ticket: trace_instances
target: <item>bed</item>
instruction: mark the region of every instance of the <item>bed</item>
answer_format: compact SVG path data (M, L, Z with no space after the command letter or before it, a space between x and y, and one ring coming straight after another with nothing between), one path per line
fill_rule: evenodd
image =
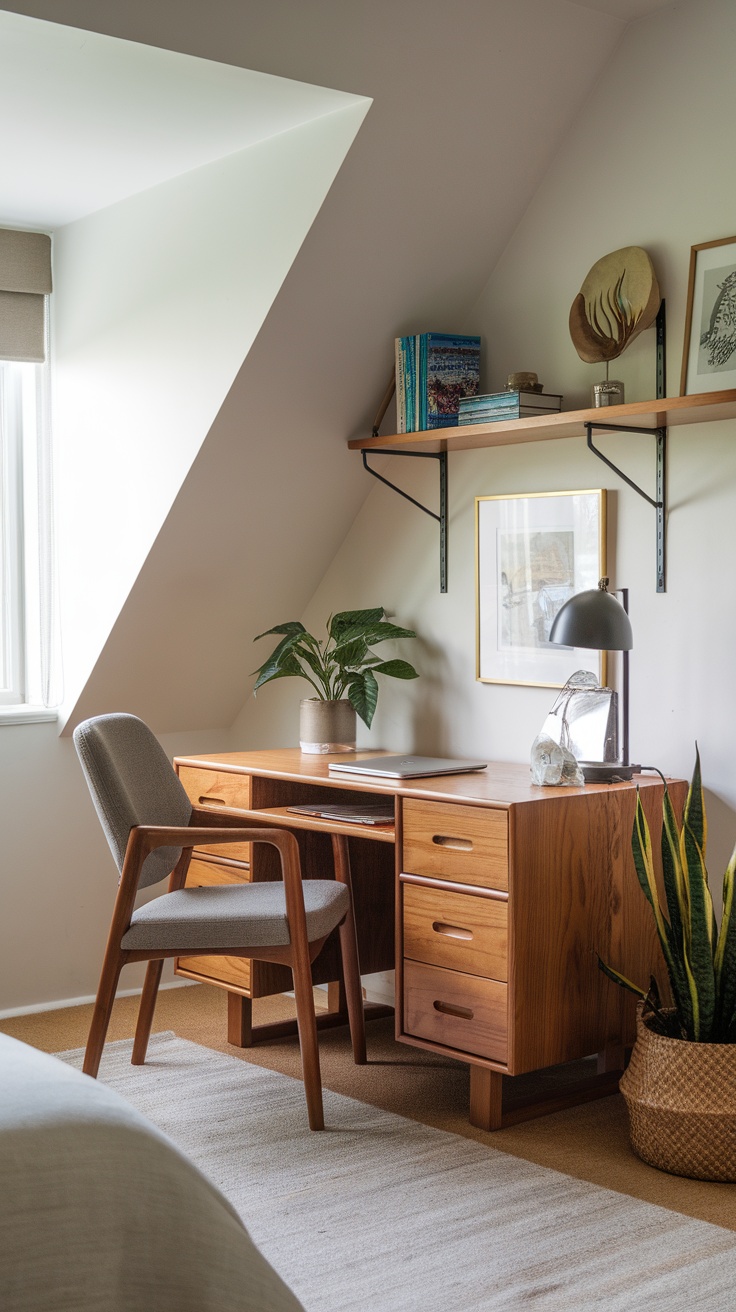
M0 1302L4 1312L303 1312L302 1306L258 1251L229 1203L165 1136L111 1090L48 1055L0 1033Z

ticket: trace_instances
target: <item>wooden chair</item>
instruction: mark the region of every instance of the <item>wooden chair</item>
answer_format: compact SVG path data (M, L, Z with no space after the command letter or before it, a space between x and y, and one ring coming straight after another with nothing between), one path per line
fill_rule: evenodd
M132 1054L133 1065L144 1063L164 958L185 954L240 956L288 965L292 969L305 1090L310 1129L323 1129L324 1123L316 1023L310 966L334 928L338 926L354 1059L359 1065L366 1061L363 1007L348 869L339 864L334 879L302 881L298 845L292 832L241 824L237 818L224 816L213 826L211 814L193 807L164 751L149 728L137 716L110 713L82 722L74 732L74 741L101 824L120 871L120 881L85 1055L84 1072L96 1078L121 969L128 962L148 960ZM242 842L271 844L279 852L282 881L200 888L184 888L193 846ZM135 908L136 893L168 877L169 891Z

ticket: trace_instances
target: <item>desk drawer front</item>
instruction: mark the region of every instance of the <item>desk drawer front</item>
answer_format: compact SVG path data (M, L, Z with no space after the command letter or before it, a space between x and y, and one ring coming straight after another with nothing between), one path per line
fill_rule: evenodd
M407 1034L435 1042L462 1052L470 1053L501 1062L507 1060L507 988L505 984L492 980L480 979L473 975L409 961L404 962L404 1027Z
M507 932L508 910L506 901L452 892L403 882L403 904L404 956L422 962L501 981L507 980Z
M403 806L403 834L402 871L478 886L503 890L508 889L508 826L506 810L455 804L435 803L405 798Z
M249 867L241 862L206 860L193 856L187 873L186 887L205 887L222 885L241 884L249 881L250 875Z
M179 777L184 788L193 805L215 810L219 807L250 809L251 781L249 775L181 766L179 772ZM236 844L223 845L207 845L198 850L234 860L249 862L251 857L250 844Z
M251 994L253 963L247 958L204 956L178 957L175 962L177 974L203 982L211 982L222 987L230 985L237 991L247 996Z

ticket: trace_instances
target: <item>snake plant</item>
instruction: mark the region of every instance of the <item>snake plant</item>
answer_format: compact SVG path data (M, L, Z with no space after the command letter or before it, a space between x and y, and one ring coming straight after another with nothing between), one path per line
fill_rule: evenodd
M258 669L254 692L271 680L290 676L303 677L312 685L319 699L329 701L347 698L366 725L370 727L376 707L378 694L377 674L403 679L413 679L419 676L412 665L401 659L383 660L373 654L372 647L385 640L416 637L415 632L386 622L384 607L336 613L328 620L326 640L318 640L297 620L280 624L259 635L254 640L271 635L284 635L269 657Z
M657 1027L669 1035L697 1042L736 1043L736 915L734 911L734 882L736 874L736 847L727 867L723 883L723 910L719 930L714 913L705 861L707 829L699 756L696 749L695 767L684 810L682 825L678 825L666 784L663 797L662 862L666 906L662 908L656 884L650 832L638 792L632 839L633 857L639 881L652 909L668 973L674 1008L663 1011L656 981L652 980L646 992L598 959L605 974L644 999L655 1015Z

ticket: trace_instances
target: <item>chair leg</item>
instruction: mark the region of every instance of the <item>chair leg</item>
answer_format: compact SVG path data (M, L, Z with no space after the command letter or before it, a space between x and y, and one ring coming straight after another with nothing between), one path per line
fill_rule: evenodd
M293 963L292 968L297 1015L297 1019L305 1092L310 1130L324 1130L324 1118L322 1092L312 978L308 963L306 966Z
M354 1060L355 1064L366 1064L365 1014L363 1002L356 931L353 910L349 851L347 839L341 835L332 835L332 845L336 879L347 886L350 893L350 903L348 911L339 929L344 986Z
M116 947L106 953L97 993L85 1054L83 1069L84 1073L96 1078L98 1071L120 974L125 958Z
M163 967L163 959L149 961L146 972L139 1009L132 1054L131 1063L135 1065L144 1064L151 1030L159 985Z

